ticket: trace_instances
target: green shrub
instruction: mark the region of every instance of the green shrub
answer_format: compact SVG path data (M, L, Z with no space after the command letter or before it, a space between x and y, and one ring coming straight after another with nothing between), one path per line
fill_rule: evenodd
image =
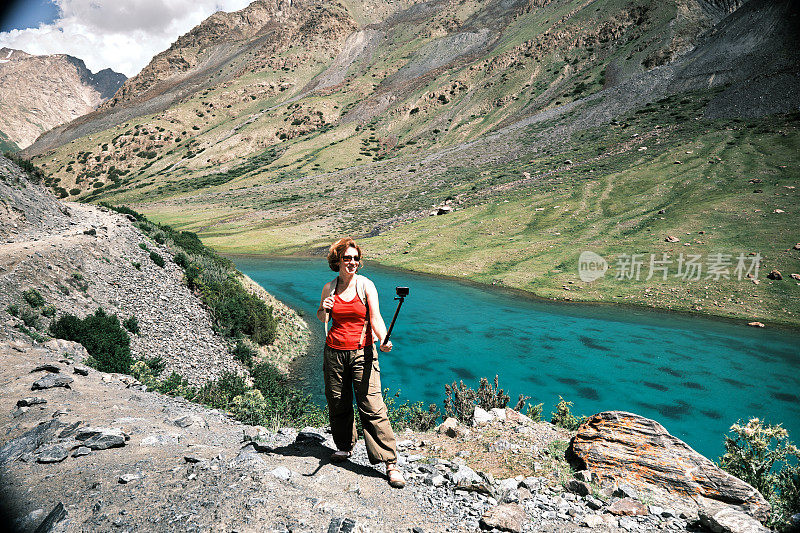
M188 381L176 372L172 372L168 378L157 383L154 389L161 393L173 396L180 396L188 398L192 398L197 395L195 389L189 385Z
M313 403L311 396L300 392L290 386L285 377L270 362L262 362L255 366L251 372L254 387L262 394L267 406L266 419L272 427L279 427L285 425L300 427L309 425L314 426L319 426L326 423L326 418L322 410Z
M243 377L237 374L230 372L225 372L218 380L206 383L199 391L194 400L214 408L221 409L229 409L232 402L235 397L243 395L249 389Z
M189 260L186 254L181 251L173 256L173 262L180 267L185 269L189 264Z
M451 385L445 384L445 395L444 404L445 412L448 417L453 417L463 423L468 424L473 420L475 404L474 402L477 395L476 391L465 386L461 380L457 385L455 381Z
M70 291L68 287L62 283L59 282L57 285L57 289L63 294L65 295L69 295Z
M161 356L155 356L150 358L145 359L144 361L148 368L157 376L161 374L166 367L166 364Z
M6 310L9 314L15 317L19 317L20 313L20 310L18 305L16 304L12 304L7 307Z
M132 262L132 265L135 269L140 270L141 270L141 263L137 261L133 261L135 262Z
M149 249L146 243L142 242L143 243L139 243L139 247L143 250L145 251L149 251Z
M387 388L382 391L384 402L387 408L389 420L392 427L395 431L401 431L407 428L418 431L428 431L434 427L441 414L436 404L430 404L426 410L422 402L410 403L407 399L403 403L399 403L394 399L400 396L399 390L395 395L389 395L389 389Z
M542 420L543 406L543 402L535 405L527 404L526 415L533 421L537 421L537 422Z
M495 408L506 408L510 398L498 385L499 378L496 374L493 384L490 384L487 378L480 378L478 391L464 385L462 381L445 386L446 395L444 402L445 412L448 417L453 417L464 423L469 424L473 419L476 402L482 409L489 410ZM514 409L518 411L522 408L527 397L521 395Z
M165 264L165 260L164 259L161 255L154 251L150 251L150 257L153 262L158 266L162 268L164 268Z
M39 168L34 165L28 160L12 152L4 152L5 157L17 164L28 176L30 180L35 183L38 183L45 178L45 173Z
M103 372L129 373L133 360L130 353L130 339L126 331L122 328L116 315L108 315L99 307L94 315L90 315L82 320L71 314L65 314L51 324L50 331L53 337L77 342L83 345L91 357L92 366Z
M204 302L211 308L214 318L215 329L220 333L229 337L236 337L243 334L249 336L256 343L260 345L268 344L274 341L276 329L276 325L272 312L272 308L259 298L249 293L236 278L229 277L221 282L213 280L204 280L201 289Z
M236 396L233 400L230 409L236 419L246 424L253 425L269 425L271 410L269 404L265 399L259 390L251 389L242 395Z
M138 324L138 320L135 315L131 315L130 317L124 320L122 324L125 329L131 333L136 334L140 333L140 329Z
M232 354L235 359L247 367L251 368L255 359L258 355L256 350L246 344L243 340L239 340L234 348L233 347Z
M572 414L570 409L574 402L564 400L563 397L559 396L559 401L556 407L556 411L552 413L551 423L559 427L572 431L576 430L586 419L586 417L577 417Z
M23 297L26 302L33 308L37 308L45 304L45 300L38 290L32 288L23 292Z
M40 334L34 330L30 330L22 324L18 324L17 327L22 333L28 336L32 339L37 342L42 343L46 342L48 339Z
M719 463L723 469L753 486L770 502L772 509L770 524L780 529L787 526L792 515L800 512L800 449L790 441L788 431L779 425L765 425L757 418L752 418L743 426L740 421L730 427L733 436L725 436L725 453Z
M47 317L51 317L55 316L56 310L55 306L51 305L48 305L44 306L41 312L43 316Z
M479 406L487 411L494 408L505 408L509 402L510 398L503 390L498 388L499 375L495 375L494 382L494 387L489 383L487 378L480 378L479 387L476 397Z
M38 329L39 325L38 318L38 313L33 308L26 307L21 310L19 317L28 328Z

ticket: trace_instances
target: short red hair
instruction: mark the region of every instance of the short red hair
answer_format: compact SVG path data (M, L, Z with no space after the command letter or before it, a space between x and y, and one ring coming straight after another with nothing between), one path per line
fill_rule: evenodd
M364 265L361 261L362 255L362 251L359 245L350 237L345 237L338 240L331 245L327 257L329 266L334 272L339 272L339 267L343 256L348 248L354 248L358 251L359 261L359 269Z

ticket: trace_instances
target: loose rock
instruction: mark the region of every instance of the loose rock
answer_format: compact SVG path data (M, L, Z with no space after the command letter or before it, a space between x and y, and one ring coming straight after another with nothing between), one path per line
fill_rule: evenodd
M709 507L699 509L699 518L704 527L715 533L752 533L769 532L759 521L744 513L728 507Z
M644 516L649 514L648 508L641 503L631 498L625 497L614 502L608 507L608 511L613 514L619 516Z
M48 374L33 383L31 390L39 390L59 387L70 388L70 384L74 381L71 377L54 374Z
M37 397L27 397L17 401L17 407L29 407L34 405L45 404L48 402L45 398Z
M50 363L45 363L39 365L32 370L31 369L31 373L39 372L44 371L52 373L58 373L62 370L58 366Z
M69 455L69 451L62 445L55 445L43 449L37 458L37 462L42 463L54 463L63 461Z
M525 517L525 512L522 507L516 504L500 504L495 507L489 509L480 519L480 527L487 530L496 529L507 532L520 533L523 528L523 524Z
M84 446L93 450L99 450L117 447L121 447L125 445L125 436L120 429L112 428L101 428L85 427L77 432L76 439L82 441Z
M699 454L681 440L671 435L659 423L632 413L617 411L609 411L594 415L581 425L576 435L571 440L567 455L581 469L590 469L602 479L616 479L640 490L650 491L653 486L679 497L703 497L740 506L758 518L765 517L769 510L769 505L760 493L751 486L722 470L708 459Z

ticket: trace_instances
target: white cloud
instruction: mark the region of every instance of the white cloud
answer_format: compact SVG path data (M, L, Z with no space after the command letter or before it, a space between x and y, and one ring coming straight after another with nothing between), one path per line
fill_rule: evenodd
M158 53L166 49L181 35L186 33L216 11L236 11L248 5L251 0L54 0L60 10L60 16L54 23L24 30L16 30L0 33L0 45L38 55L65 53L82 59L90 70L95 71L111 68L130 77L136 74Z

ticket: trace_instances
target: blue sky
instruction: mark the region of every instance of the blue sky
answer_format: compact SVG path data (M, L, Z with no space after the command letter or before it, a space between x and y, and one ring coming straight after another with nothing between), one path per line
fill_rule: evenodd
M247 6L251 0L12 0L0 3L0 46L24 51L34 55L68 54L83 60L88 68L94 72L110 68L129 77L134 76L158 53L168 48L180 36L186 33L217 11L237 11Z
M0 20L0 32L5 32L14 29L22 30L30 28L36 28L42 23L47 24L51 24L58 18L59 10L57 6L50 0L14 0L6 2Z

